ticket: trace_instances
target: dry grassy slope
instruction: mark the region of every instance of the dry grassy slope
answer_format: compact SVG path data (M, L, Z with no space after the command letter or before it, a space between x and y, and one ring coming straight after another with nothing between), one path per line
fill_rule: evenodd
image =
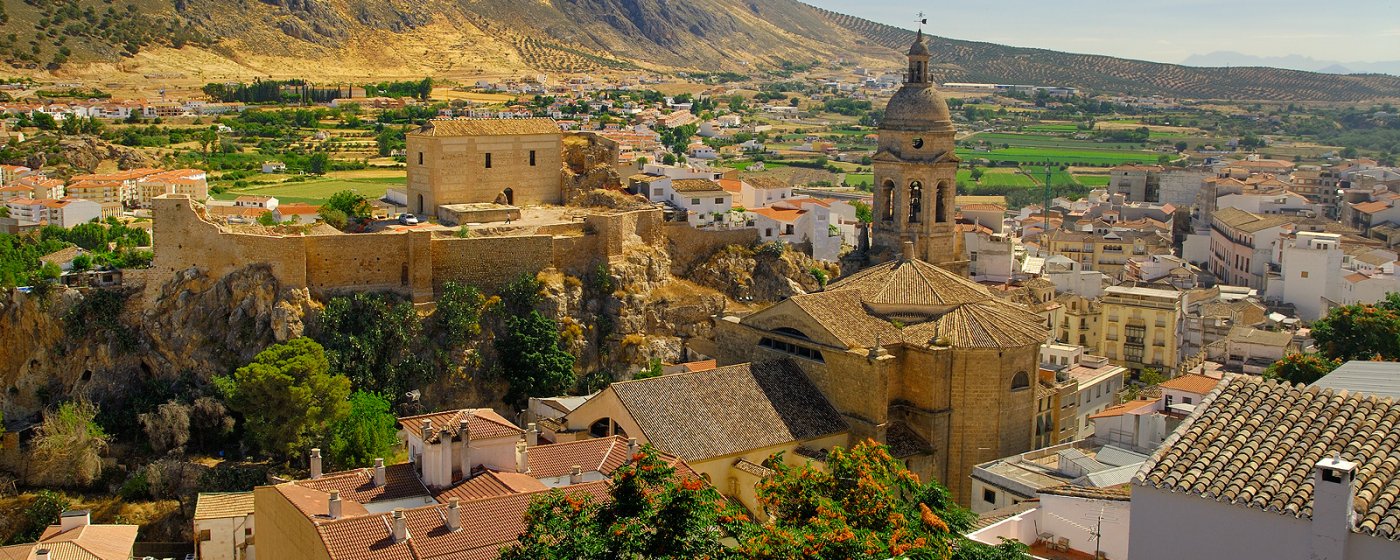
M896 65L913 34L906 30L822 10L791 0L111 0L118 10L134 2L139 12L155 21L189 24L213 44L175 49L156 41L133 56L122 56L119 47L99 41L67 41L75 55L57 73L135 89L162 87L193 87L209 81L259 76L302 77L320 81L358 81L430 75L454 79L537 70L553 73L597 73L612 69L687 69L739 71L784 60L805 61L842 57L863 64ZM1060 84L1102 91L1213 99L1340 101L1400 98L1400 76L1339 76L1261 68L1205 69L936 38L933 42L940 80ZM41 12L35 5L71 3L106 10L105 0L2 0L11 19L0 32L16 34L21 47L38 38L45 61L57 37L42 37L34 24Z
M936 71L939 81L1046 84L1063 85L1107 91L1201 99L1231 99L1297 101L1356 101L1400 98L1400 77L1385 75L1356 75L1344 76L1268 68L1200 68L1037 49L1011 47L987 43L936 38L930 43L935 62L941 63ZM914 32L834 12L819 10L834 23L859 34L869 42L891 48L902 48L912 41Z

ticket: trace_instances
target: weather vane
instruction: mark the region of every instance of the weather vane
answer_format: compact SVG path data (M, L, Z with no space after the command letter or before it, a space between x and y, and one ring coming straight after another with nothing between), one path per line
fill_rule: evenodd
M918 23L921 25L927 24L926 14L921 11L916 14L918 19Z

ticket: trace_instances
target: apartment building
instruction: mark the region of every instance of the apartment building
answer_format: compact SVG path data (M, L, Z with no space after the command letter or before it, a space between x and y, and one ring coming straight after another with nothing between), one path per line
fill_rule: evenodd
M1099 350L1111 361L1130 370L1136 375L1149 368L1171 375L1175 372L1179 361L1185 293L1178 290L1124 285L1106 288L1101 299L1101 335Z

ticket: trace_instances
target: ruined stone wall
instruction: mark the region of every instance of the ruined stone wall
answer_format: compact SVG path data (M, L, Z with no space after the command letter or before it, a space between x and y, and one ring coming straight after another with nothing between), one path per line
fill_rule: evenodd
M440 290L443 283L451 280L475 286L487 292L493 291L524 273L533 274L553 265L554 240L551 236L534 236L463 238L436 238L431 240L431 273L434 289Z
M155 258L148 276L153 280L168 279L180 271L195 267L213 278L220 278L246 265L264 262L283 285L293 288L307 287L320 299L345 291L397 291L419 302L430 301L445 281L454 280L492 291L523 273L535 273L551 267L579 276L599 263L620 257L628 246L655 246L662 240L661 211L651 210L592 216L583 223L558 226L557 234L472 238L436 237L429 231L349 235L295 236L261 235L229 232L201 218L186 196L172 195L154 199L154 230ZM149 281L147 290L158 290L164 281Z
M752 228L728 230L701 230L684 223L668 222L657 224L669 244L673 274L682 275L721 248L730 245L752 246L759 241L758 230Z

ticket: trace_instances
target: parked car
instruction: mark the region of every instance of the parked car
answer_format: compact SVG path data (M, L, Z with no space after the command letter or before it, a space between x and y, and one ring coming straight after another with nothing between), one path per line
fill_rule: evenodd
M401 224L406 225L416 225L420 222L416 215L409 213L404 213L399 216L398 220Z

